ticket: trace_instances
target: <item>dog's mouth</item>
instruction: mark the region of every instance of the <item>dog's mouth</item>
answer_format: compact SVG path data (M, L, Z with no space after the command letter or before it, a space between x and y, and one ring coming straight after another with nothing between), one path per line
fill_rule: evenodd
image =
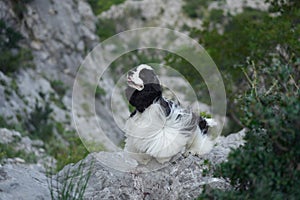
M144 85L142 84L138 84L133 81L131 77L127 77L127 82L129 86L130 87L135 89L139 91L143 90L144 89Z

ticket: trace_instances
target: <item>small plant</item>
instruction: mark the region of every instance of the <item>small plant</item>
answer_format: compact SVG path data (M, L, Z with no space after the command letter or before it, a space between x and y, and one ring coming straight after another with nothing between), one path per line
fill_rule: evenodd
M26 6L26 4L31 2L34 0L12 0L11 3L12 1L12 6L14 13L15 11L16 16L20 17L18 18L21 19L24 17L24 12L26 12L27 11Z
M61 97L65 95L67 90L68 90L68 87L60 80L50 80L50 84L51 86L60 97L61 95Z
M98 20L96 24L96 33L100 38L103 41L108 38L116 34L117 32L117 30L115 26L116 22L114 19L98 19Z
M98 15L107 10L109 10L109 8L113 5L121 4L122 3L126 1L124 0L88 0L89 5L90 4L93 11L95 15Z
M66 106L65 105L62 101L62 97L55 95L55 93L51 92L49 95L49 100L55 104L55 105L63 110L67 110Z
M31 135L31 137L36 138L43 139L41 140L46 141L52 136L53 132L53 125L50 120L50 115L53 111L51 107L49 102L45 102L42 106L36 98L36 101L35 106L33 112L30 113L28 118L26 122L25 123L26 128Z
M66 165L70 163L74 163L77 162L87 156L89 152L87 150L79 138L74 131L65 131L63 126L63 133L59 133L66 141L64 142L59 140L53 136L49 139L49 141L45 144L46 146L47 152L54 157L57 161L56 166L56 170L54 171L58 171L60 170Z
M4 144L0 143L0 162L1 164L3 160L9 158L13 158L18 157L23 159L28 163L36 163L37 161L37 159L34 153L27 153L23 150L17 150L12 146L15 146L16 145L11 143L9 144Z
M106 93L104 89L102 87L98 86L96 88L95 95L98 99L99 98L102 96L106 95Z
M207 12L207 8L209 4L209 1L207 0L185 0L185 4L182 9L183 9L184 13L188 15L189 17L194 18L203 18L204 16Z
M49 177L48 182L48 186L50 190L51 195L51 199L56 200L56 199L65 200L82 200L89 180L92 172L94 162L90 163L89 167L88 165L82 161L76 165L68 166L65 172L60 173L55 176L52 175L53 171L48 172ZM55 177L55 180L52 178Z
M7 26L5 22L2 20L0 20L0 69L3 73L7 74L11 74L17 71L19 68L24 67L33 67L33 62L32 64L33 57L30 50L23 48L19 47L19 43L23 38L23 36L12 28Z
M200 112L200 116L204 118L209 118L207 119L212 118L212 115L206 112Z

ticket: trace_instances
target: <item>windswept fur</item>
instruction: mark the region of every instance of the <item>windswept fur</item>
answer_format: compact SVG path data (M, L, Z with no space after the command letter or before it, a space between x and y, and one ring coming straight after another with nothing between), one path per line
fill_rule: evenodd
M136 153L140 153L140 157L138 156L134 157L141 163L146 164L151 157L154 157L158 162L163 163L170 160L174 156L180 153L190 152L195 155L201 155L207 153L212 149L214 142L207 133L209 125L215 125L212 122L209 124L207 120L196 115L190 110L182 108L174 102L167 100L162 97L162 90L157 77L154 73L151 67L143 65L138 67L135 71L131 71L128 75L129 86L126 90L126 96L129 101L136 109L127 121L125 126L126 140L125 151Z

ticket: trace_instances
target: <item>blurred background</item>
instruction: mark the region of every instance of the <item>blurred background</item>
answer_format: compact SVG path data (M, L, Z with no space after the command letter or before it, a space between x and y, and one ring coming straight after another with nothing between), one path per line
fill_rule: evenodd
M32 163L41 166L52 166L58 171L69 163L76 162L85 157L88 153L76 133L71 114L73 83L78 69L87 54L100 42L125 30L144 27L165 27L185 33L201 44L215 62L221 73L226 87L227 103L227 113L225 126L222 135L228 135L244 128L248 129L247 144L244 149L239 149L219 171L222 176L229 177L236 186L238 191L226 194L213 194L233 198L251 191L252 195L273 194L279 198L286 194L299 194L294 185L299 185L300 162L300 123L299 119L300 103L299 94L300 78L300 4L298 0L221 0L217 1L209 0L70 0L63 1L54 0L0 0L0 163ZM111 117L106 115L110 108L113 85L130 69L142 63L159 63L172 67L187 79L196 93L199 102L193 102L186 92L186 86L178 74L160 72L164 81L176 89L177 94L187 106L199 103L202 110L209 115L210 109L210 98L204 81L199 77L190 63L180 56L156 49L141 49L124 54L112 63L105 79L100 81L95 93L97 113L105 123L105 129L112 134L108 137L121 147L125 144L123 133L116 125ZM113 99L117 105L118 120L126 121L130 107L122 96ZM89 117L90 106L83 103L79 105L85 114L77 115L88 128L93 121ZM94 146L95 151L106 150L105 144ZM257 171L265 174L260 175Z

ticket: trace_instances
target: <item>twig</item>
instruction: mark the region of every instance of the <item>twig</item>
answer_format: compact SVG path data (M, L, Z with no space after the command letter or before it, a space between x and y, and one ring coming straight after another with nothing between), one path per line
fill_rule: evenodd
M265 96L269 95L269 94L277 84L278 82L276 79L275 82L273 84L265 94Z
M299 89L299 87L291 74L289 75L291 76L289 76L292 80L294 84L298 91Z

